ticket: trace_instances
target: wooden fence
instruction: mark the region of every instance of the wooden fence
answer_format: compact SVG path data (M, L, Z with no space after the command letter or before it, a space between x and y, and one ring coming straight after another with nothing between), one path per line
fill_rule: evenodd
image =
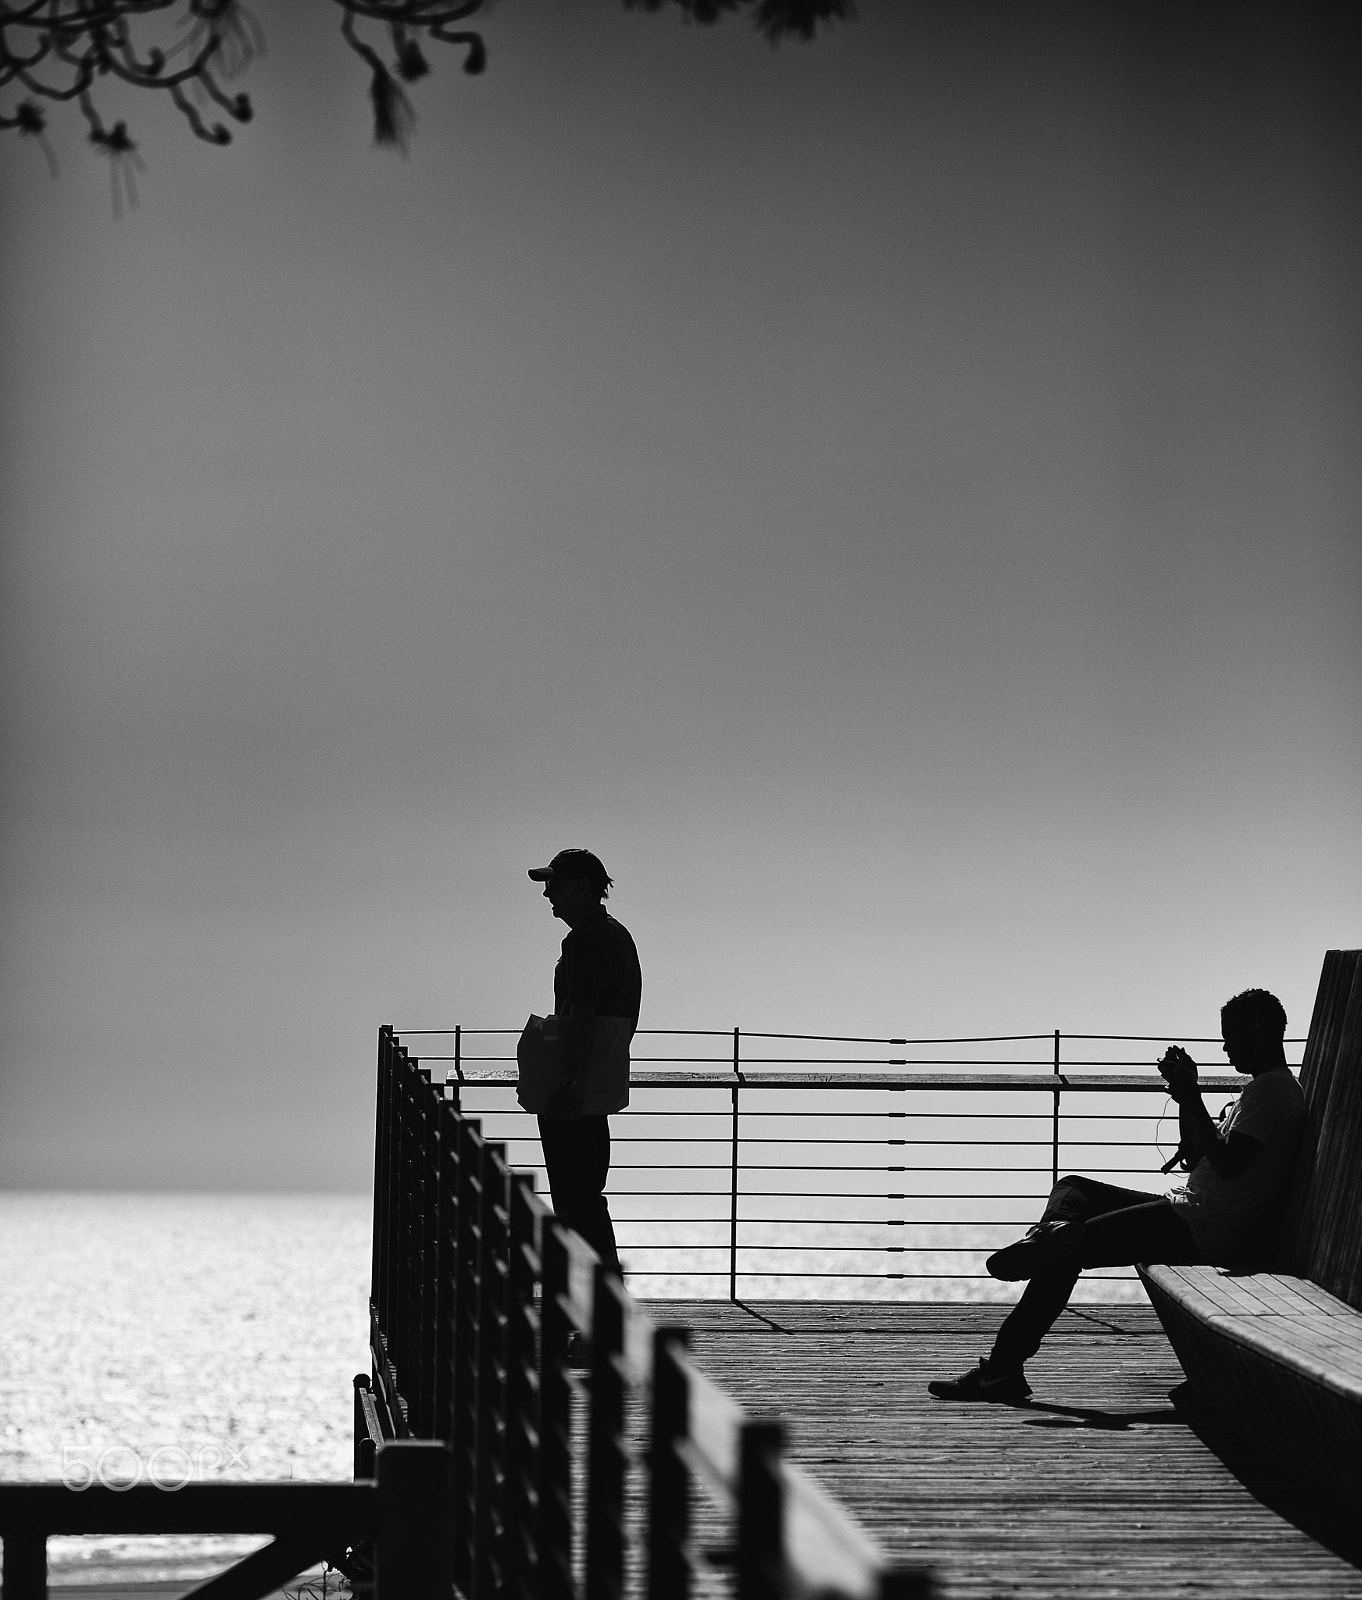
M3 1600L46 1600L48 1537L61 1534L272 1533L272 1541L215 1577L187 1591L183 1600L262 1600L305 1569L323 1561L352 1572L351 1550L360 1546L366 1553L365 1572L374 1600L423 1600L449 1596L448 1556L442 1512L449 1496L449 1451L438 1443L402 1441L382 1452L376 1463L376 1481L346 1483L191 1483L180 1487L91 1485L82 1489L59 1483L21 1483L0 1485L0 1536L3 1540Z
M451 1452L447 1552L455 1590L469 1600L612 1600L630 1593L652 1600L689 1600L701 1587L751 1600L804 1596L828 1600L905 1600L932 1594L930 1574L893 1566L851 1517L784 1454L780 1422L749 1417L688 1359L684 1329L655 1325L580 1239L557 1223L523 1176L459 1109L456 1084L436 1084L387 1027L379 1041L371 1348L373 1372L356 1379L356 1477L367 1480L394 1440L448 1441ZM575 1372L568 1347L574 1334L590 1348L589 1371Z

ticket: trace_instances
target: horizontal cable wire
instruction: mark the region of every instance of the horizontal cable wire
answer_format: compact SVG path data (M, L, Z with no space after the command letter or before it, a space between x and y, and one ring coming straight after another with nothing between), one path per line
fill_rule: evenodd
M1165 1042L1167 1035L1034 1034L921 1039L661 1029L640 1031L632 1105L613 1119L616 1225L622 1248L649 1266L626 1265L630 1275L671 1281L727 1279L730 1285L829 1282L993 1282L980 1268L991 1239L1023 1228L1059 1171L1088 1169L1108 1180L1139 1179L1157 1193L1156 1167L1176 1143L1176 1115L1162 1078L1127 1046ZM516 1088L516 1055L505 1046L521 1029L459 1030L455 1053L422 1058L433 1081L447 1083L465 1112L483 1119L484 1135L529 1158L540 1154L535 1116L509 1100ZM1211 1100L1237 1093L1239 1084L1218 1058L1203 1069L1203 1084ZM538 1178L545 1170L541 1159L515 1163ZM1061 1059L1065 1041L1082 1047L1082 1059ZM668 1051L667 1040L696 1040L699 1047ZM1197 1047L1220 1041L1183 1035L1180 1042ZM436 1042L456 1029L422 1030ZM1149 1153L1143 1166L1128 1164L1139 1149ZM793 1187L825 1177L833 1187ZM915 1188L889 1189L911 1176ZM900 1258L904 1271L879 1265ZM1107 1058L1092 1044L1115 1046Z

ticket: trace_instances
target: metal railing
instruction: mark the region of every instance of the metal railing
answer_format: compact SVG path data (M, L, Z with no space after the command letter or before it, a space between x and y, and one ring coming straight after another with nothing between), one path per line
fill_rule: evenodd
M1175 1036L1062 1033L918 1040L747 1032L735 1030L641 1030L634 1040L631 1107L612 1117L611 1207L629 1280L645 1296L976 1298L1001 1292L983 1270L983 1257L1030 1222L1061 1171L1080 1170L1125 1186L1163 1193L1176 1180L1158 1171L1177 1143L1176 1114L1152 1061ZM514 1102L516 1029L457 1028L403 1031L404 1040L422 1042L421 1061L507 1149L512 1166L540 1178L544 1170L534 1119ZM1211 1108L1243 1087L1240 1077L1204 1066L1219 1057L1220 1040L1180 1038L1199 1057ZM1079 1296L1111 1297L1113 1279L1134 1283L1132 1271L1115 1269L1087 1275Z
M929 1573L894 1566L842 1508L783 1454L780 1425L752 1418L687 1359L685 1330L656 1325L581 1240L558 1222L444 1087L385 1029L380 1031L370 1374L356 1378L356 1477L367 1480L398 1440L444 1441L449 1451L449 1492L441 1512L454 1593L466 1600L613 1600L627 1593L651 1600L687 1600L701 1590L755 1600L817 1595L824 1600L922 1600L933 1592ZM589 1374L575 1371L569 1347L574 1333L590 1342Z

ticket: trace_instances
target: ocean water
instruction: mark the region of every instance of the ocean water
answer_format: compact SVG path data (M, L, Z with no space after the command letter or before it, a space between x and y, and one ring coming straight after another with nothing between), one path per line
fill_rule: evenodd
M366 1370L371 1211L368 1195L185 1195L0 1193L0 1480L175 1484L192 1479L349 1479L352 1469L352 1376ZM979 1271L981 1252L1001 1242L997 1229L919 1229L908 1239L868 1216L849 1225L769 1223L744 1226L749 1271L739 1281L744 1298L1011 1299L1010 1286L955 1274ZM54 1538L48 1547L53 1585L206 1577L263 1540L198 1538ZM726 1296L726 1224L707 1231L649 1218L623 1198L617 1207L622 1254L640 1299ZM1084 1298L1107 1301L1143 1297L1129 1278L1091 1282ZM895 1280L844 1276L847 1272L882 1273L886 1268L943 1275ZM937 1252L886 1257L884 1247L906 1243ZM777 1270L810 1274L798 1280L768 1275Z
M352 1376L366 1369L370 1204L365 1196L2 1194L0 1198L0 1250L4 1311L0 1328L0 1478L176 1484L187 1479L347 1479L352 1473ZM263 1540L200 1537L168 1539L54 1539L48 1542L52 1584L206 1577Z

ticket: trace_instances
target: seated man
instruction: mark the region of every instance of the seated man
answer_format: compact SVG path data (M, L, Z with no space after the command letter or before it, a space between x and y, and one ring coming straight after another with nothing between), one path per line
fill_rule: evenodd
M1144 1263L1228 1265L1269 1250L1280 1217L1306 1112L1303 1093L1284 1056L1285 1010L1272 994L1255 988L1235 996L1221 1010L1222 1045L1232 1067L1253 1080L1214 1124L1202 1100L1195 1064L1182 1048L1170 1046L1158 1065L1179 1108L1180 1148L1170 1167L1180 1161L1189 1168L1188 1182L1165 1197L1120 1188L1073 1174L1056 1183L1040 1221L1021 1240L991 1255L986 1264L992 1277L1030 1282L999 1330L990 1355L958 1379L931 1381L928 1391L942 1399L1023 1402L1031 1393L1023 1367L1066 1305L1082 1269Z

